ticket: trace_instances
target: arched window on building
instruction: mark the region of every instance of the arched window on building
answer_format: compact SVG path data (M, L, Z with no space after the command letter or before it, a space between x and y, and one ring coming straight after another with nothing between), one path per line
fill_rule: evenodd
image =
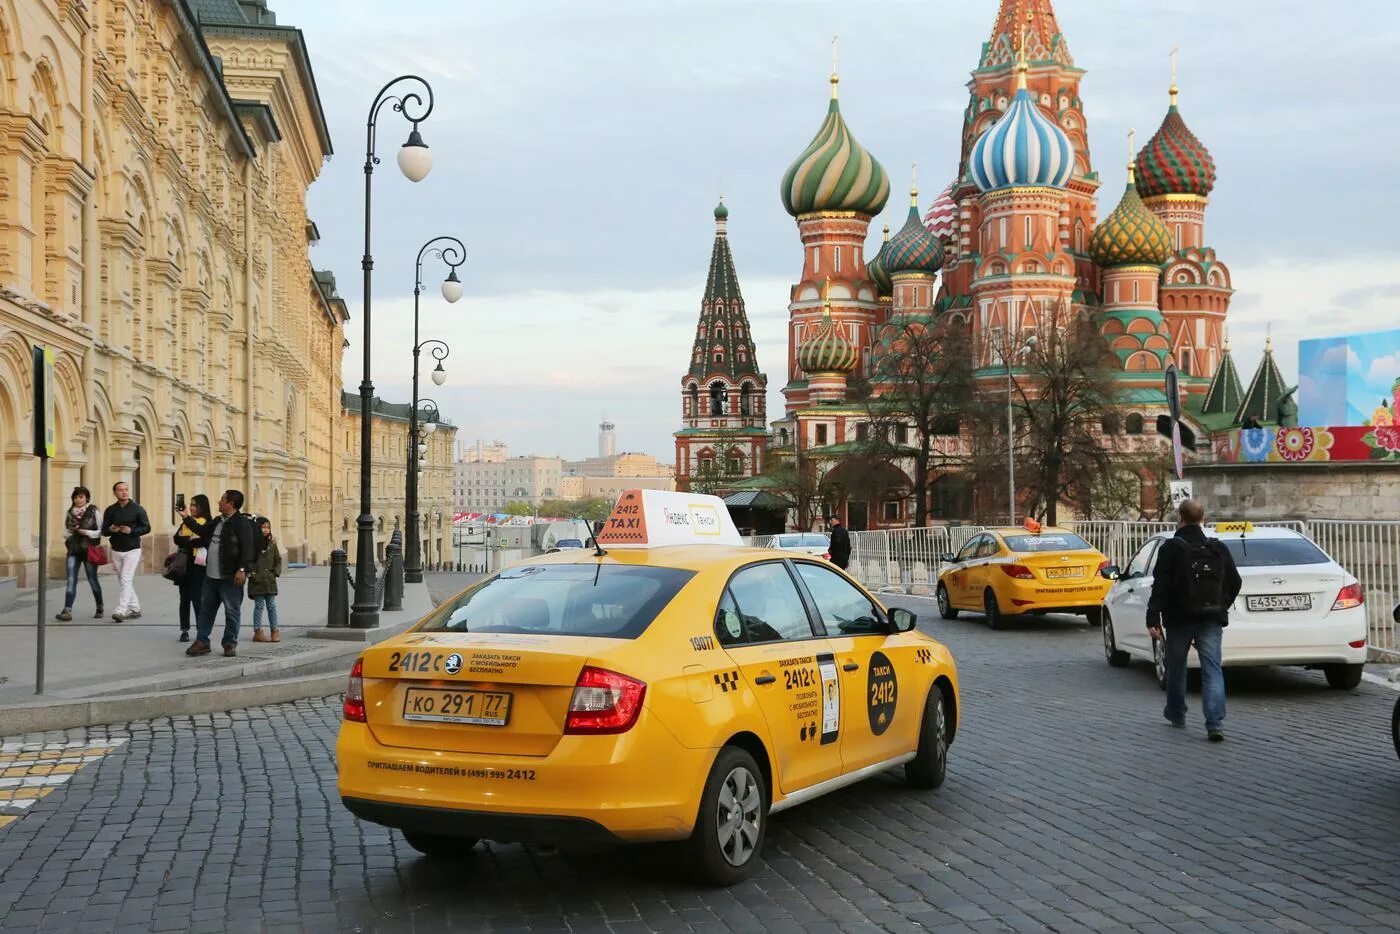
M1139 435L1143 433L1144 427L1144 417L1139 413L1130 413L1126 419L1126 433L1130 435Z
M713 417L719 417L727 414L728 402L728 390L724 383L718 381L712 383L709 389L710 410L709 414Z
M753 406L754 387L752 383L746 381L741 385L740 404L740 414L746 417L754 415Z
M1106 412L1102 418L1101 423L1102 432L1106 435L1115 435L1121 433L1121 420L1117 412Z
M689 399L688 414L692 417L699 417L700 413L699 392L698 384L692 382L688 388Z

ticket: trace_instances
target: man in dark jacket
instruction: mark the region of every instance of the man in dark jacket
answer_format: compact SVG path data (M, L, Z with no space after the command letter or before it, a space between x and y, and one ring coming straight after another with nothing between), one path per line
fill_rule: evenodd
M1173 538L1161 544L1156 559L1153 584L1146 615L1148 630L1154 639L1165 640L1167 695L1164 715L1174 728L1185 726L1187 660L1190 647L1194 644L1200 661L1202 705L1207 732L1211 741L1224 740L1223 725L1226 713L1225 692L1221 661L1222 630L1228 623L1228 610L1241 589L1241 579L1229 550L1217 539L1207 538L1202 528L1204 509L1197 500L1185 500L1179 508L1180 525Z
M849 534L842 524L839 518L835 516L828 516L827 520L830 532L830 541L829 552L831 561L843 570L847 568L849 561L851 549Z
M140 565L142 553L141 538L151 532L149 520L144 508L130 497L129 485L124 482L116 482L112 489L117 501L105 509L100 533L110 539L112 566L118 578L118 596L112 619L116 622L141 617L140 605L134 586L134 577Z
M210 654L210 639L215 617L221 605L224 611L223 654L227 657L235 657L241 620L241 610L247 576L255 556L255 529L249 517L240 512L245 498L239 490L227 490L218 502L219 519L204 528L200 545L207 548L206 573L198 611L196 639L186 650L186 655L197 656Z

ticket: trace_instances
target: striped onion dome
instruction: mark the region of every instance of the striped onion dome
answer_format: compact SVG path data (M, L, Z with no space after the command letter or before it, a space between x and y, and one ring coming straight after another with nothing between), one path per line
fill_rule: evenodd
M1088 253L1095 263L1104 268L1129 265L1163 265L1174 251L1171 232L1161 220L1143 204L1134 181L1134 171L1131 163L1128 167L1129 178L1124 194L1118 205L1111 214L1096 226L1089 240Z
M832 94L827 117L810 143L785 172L780 191L785 209L792 216L824 211L851 211L872 216L884 209L890 190L888 177L878 161L854 139L841 114L836 96L836 76L832 75Z
M867 263L867 276L876 287L878 296L885 297L892 295L892 283L889 271L885 261L889 248L890 235L889 226L885 225L883 229L883 241L877 253Z
M1174 85L1171 89L1171 104L1161 126L1136 156L1137 188L1141 195L1186 194L1206 197L1216 182L1216 167L1208 150L1186 125L1179 112L1176 102L1177 89Z
M797 363L807 373L833 372L848 373L855 371L859 361L858 351L853 343L837 331L828 306L822 322L817 328L798 348Z
M943 250L941 241L925 227L917 208L917 190L911 194L911 203L905 224L889 242L885 265L891 275L908 272L935 273L942 266Z
M983 192L1012 187L1030 186L1065 187L1074 169L1073 148L1068 136L1038 108L1026 88L1024 66L1021 62L1017 83L1017 90L1006 111L976 142L969 157L969 172L975 185Z
M950 183L934 201L924 216L924 224L940 241L950 239L956 231L957 207L952 195L955 183Z

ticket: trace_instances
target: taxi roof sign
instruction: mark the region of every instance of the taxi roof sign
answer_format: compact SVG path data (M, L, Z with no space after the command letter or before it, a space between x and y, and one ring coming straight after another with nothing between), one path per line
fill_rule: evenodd
M1031 517L1027 517L1023 525L1026 530L1034 534L1039 534L1042 530L1042 526L1038 521Z
M1246 533L1254 531L1254 527L1251 521L1240 521L1238 522L1219 522L1214 524L1214 530L1218 533L1230 533L1235 532L1242 533Z
M715 544L729 546L741 546L743 542L723 501L717 496L645 489L624 491L596 538L599 545L608 548L648 548L681 545Z

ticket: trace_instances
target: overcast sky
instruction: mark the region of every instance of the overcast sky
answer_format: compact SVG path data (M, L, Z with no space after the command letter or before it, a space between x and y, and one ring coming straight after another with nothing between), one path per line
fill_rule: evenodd
M394 166L408 124L391 112L382 117L375 184L374 380L379 394L398 402L409 397L413 260L425 239L451 233L468 243L464 300L449 306L435 292L441 268L425 271L422 332L452 344L447 387L424 386L466 439L500 439L516 453L592 455L601 415L617 423L619 447L672 459L680 412L680 378L687 365L713 237L712 208L723 185L733 251L774 413L781 412L788 288L802 266L798 232L777 197L781 173L815 133L827 105L830 37L839 34L842 110L853 132L890 172L893 192L883 217L871 224L872 251L885 221L897 229L907 208L909 164L918 161L924 207L955 174L966 81L996 15L996 0L951 4L934 0L595 0L369 2L361 0L272 0L281 21L304 29L336 150L310 194L310 211L323 236L312 263L333 270L353 314L344 371L347 391L361 381L361 258L364 121L374 93L395 74L418 72L433 84L437 106L421 130L436 159L431 176L414 186ZM1256 366L1268 325L1286 378L1296 382L1296 340L1400 324L1400 263L1394 233L1400 190L1393 182L1400 110L1387 73L1400 39L1400 15L1388 0L1351 0L1343 5L1257 0L1106 3L1101 0L1057 0L1057 17L1079 68L1104 217L1123 191L1129 127L1143 144L1166 112L1170 47L1180 45L1181 110L1218 162L1219 178L1207 216L1206 240L1231 269L1236 289L1229 326L1243 380Z

